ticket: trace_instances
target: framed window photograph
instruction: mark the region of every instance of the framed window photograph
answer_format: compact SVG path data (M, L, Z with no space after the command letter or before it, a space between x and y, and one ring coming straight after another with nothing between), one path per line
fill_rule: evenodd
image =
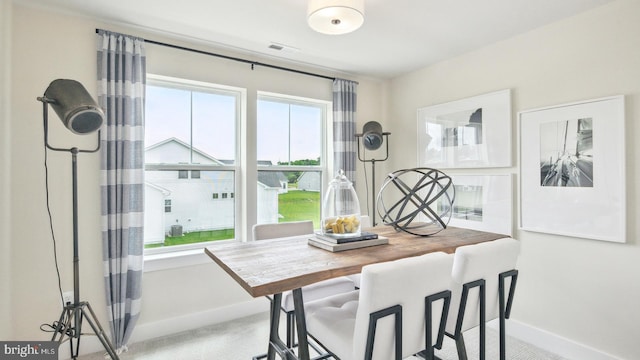
M519 112L520 136L520 227L524 230L615 242L626 242L626 231L624 109L624 96L615 96Z
M501 175L450 175L455 189L455 198L452 215L449 222L450 226L465 228L502 234L512 236L513 175L509 174Z
M418 167L447 168L471 168L508 167L512 165L511 130L511 91L507 89L464 99L418 109Z

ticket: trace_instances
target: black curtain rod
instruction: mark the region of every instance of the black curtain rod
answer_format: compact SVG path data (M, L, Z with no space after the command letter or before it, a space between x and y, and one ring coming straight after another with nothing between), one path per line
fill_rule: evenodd
M147 39L141 38L146 43L168 47L185 51L194 52L200 54L212 56L244 63L250 64L252 69L255 65L279 70L291 72L304 75L322 78L334 81L336 79L333 77L323 75L274 65L264 63L225 55L176 45ZM96 29L96 33L99 33L101 29Z

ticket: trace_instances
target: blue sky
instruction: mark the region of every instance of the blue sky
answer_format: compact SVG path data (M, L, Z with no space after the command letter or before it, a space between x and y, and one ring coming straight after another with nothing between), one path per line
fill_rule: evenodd
M153 86L147 86L146 99L146 108L145 145L149 146L169 138L174 137L188 143L193 135L193 146L219 159L234 159L235 136L233 136L235 124L235 97L229 95L198 92L193 92L193 102L191 102L191 92L187 90ZM258 107L257 151L259 160L271 160L274 164L280 161L318 158L321 153L321 120L322 112L319 107L295 105L266 100L259 100ZM193 118L193 132L190 124Z

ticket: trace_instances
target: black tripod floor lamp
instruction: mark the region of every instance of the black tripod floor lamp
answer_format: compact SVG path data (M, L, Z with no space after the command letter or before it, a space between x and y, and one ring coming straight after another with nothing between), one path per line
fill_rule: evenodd
M74 296L73 303L65 304L55 329L52 341L57 341L61 344L65 339L69 339L72 358L77 360L83 321L88 323L112 359L119 360L118 356L88 302L80 301L79 282L78 227L77 161L77 153L96 153L100 147L100 136L98 131L98 144L94 149L84 150L76 147L68 148L60 148L51 146L48 141L48 104L52 107L67 128L75 134L88 134L96 131L101 127L104 120L104 113L83 86L78 81L63 79L57 79L50 83L43 96L36 99L43 103L43 114L45 145L51 151L71 152L72 160L73 227L73 256Z
M382 127L378 122L370 121L363 126L362 133L355 134L355 136L358 140L358 159L362 162L370 162L372 166L372 186L371 190L372 206L372 211L371 216L372 222L371 226L376 226L376 200L375 177L375 163L379 161L384 161L388 159L389 151L389 147L388 137L391 133L382 131ZM365 150L372 151L379 149L383 143L383 135L386 140L386 156L382 159L376 159L374 158L366 159L366 151L363 158L360 151L360 137Z

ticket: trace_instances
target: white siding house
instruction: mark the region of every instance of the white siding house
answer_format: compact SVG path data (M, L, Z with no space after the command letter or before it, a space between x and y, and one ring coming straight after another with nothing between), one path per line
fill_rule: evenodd
M318 192L321 191L321 173L314 171L309 171L302 173L298 179L298 189L305 191L314 191Z
M257 199L259 206L257 213L257 223L276 223L279 221L280 215L278 211L278 196L279 194L288 192L288 183L287 178L282 171L269 171L260 169L258 172L258 195ZM259 161L259 165L264 166L269 166L273 164L269 161Z
M164 214L165 208L165 200L170 198L171 191L165 188L146 182L145 185L145 203L144 220L146 225L144 233L144 244L163 243L165 239L165 222L166 222Z
M233 229L235 225L235 180L233 171L175 170L146 170L145 175L145 244L163 242L166 234L181 232L185 233L208 230ZM258 180L259 222L278 222L278 194L283 191L283 178L286 192L286 178L282 173L260 172ZM148 147L145 152L145 163L149 165L189 163L190 149L189 145L176 138L171 138ZM217 159L203 152L193 148L191 163L206 165L225 165L225 161Z

